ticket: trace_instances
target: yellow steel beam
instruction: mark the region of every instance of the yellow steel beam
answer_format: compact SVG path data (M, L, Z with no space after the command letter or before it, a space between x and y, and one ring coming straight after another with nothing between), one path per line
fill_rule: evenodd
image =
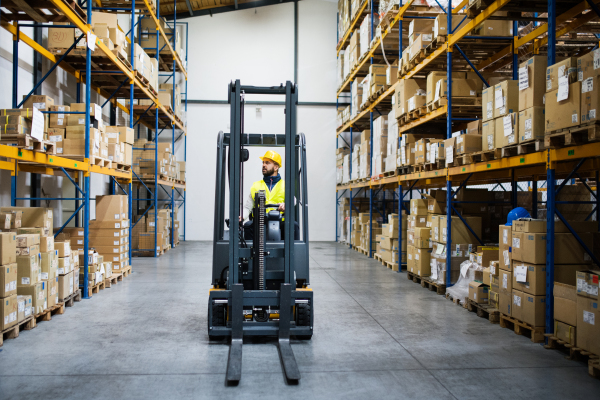
M183 65L178 53L174 51L169 39L168 39L157 18L148 1L149 0L143 0L147 8L149 13L154 21L157 29L165 42L169 50L172 54L180 68L182 73L184 74L186 81L187 79L187 72ZM174 37L176 37L176 25L173 33ZM158 59L159 54L155 55Z
M546 151L504 158L483 162L461 166L449 168L448 173L449 176L455 175L459 175L467 173L477 173L502 169L514 168L539 164L545 164L547 160L547 155Z
M124 172L96 165L90 165L89 172L95 173L104 175L111 176L123 179L129 182L132 180L132 171Z
M14 172L14 163L9 161L1 161L0 159L0 170L5 170L9 171Z
M553 162L564 161L576 159L592 157L596 157L600 156L600 142L595 142L591 143L585 144L584 145L568 147L556 149L550 149L550 161Z
M21 149L13 146L0 145L0 157L15 159L19 161L33 162L38 164L42 164L55 167L62 167L66 169L84 171L88 171L88 164L85 162L65 158L25 149Z
M465 36L469 34L472 30L478 26L509 2L511 0L495 0L489 7L484 10L472 20L464 26L457 32L453 34L448 34L448 45L451 46L455 44L459 41Z
M452 10L452 13L455 14L456 14L465 7L469 4L469 0L463 0L457 7Z
M26 164L20 163L16 166L18 166L18 171L21 172L25 172L37 174L48 175L55 175L55 169L48 167L38 165L34 164Z
M358 21L361 17L366 7L369 3L369 1L365 1L358 12L357 16L351 24L341 40L338 44L336 48L337 50L337 54L339 57L339 53L342 48L347 40L349 40L351 34L358 22Z
M409 174L399 176L399 181L402 182L418 180L424 179L428 179L445 178L449 169L443 168L445 169L439 169L437 170L420 172Z
M416 120L412 121L407 124L402 125L399 129L399 133L402 133L419 125L423 124L441 116L447 114L447 104L446 106L441 107L426 115Z

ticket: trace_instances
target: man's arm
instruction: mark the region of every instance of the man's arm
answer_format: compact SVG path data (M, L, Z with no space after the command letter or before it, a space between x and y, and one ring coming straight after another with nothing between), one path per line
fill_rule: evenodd
M247 198L244 204L243 210L243 214L242 218L244 223L248 221L250 215L254 207L254 200L252 197L251 193L250 193Z

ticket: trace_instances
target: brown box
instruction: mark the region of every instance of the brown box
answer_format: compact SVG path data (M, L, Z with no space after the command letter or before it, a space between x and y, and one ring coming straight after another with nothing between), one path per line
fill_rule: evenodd
M498 118L511 113L519 111L519 99L518 80L506 80L494 86L494 118Z
M31 296L32 302L32 312L34 315L43 312L47 307L47 287L46 282L39 282L32 285L22 286L18 286L17 291L18 295Z
M554 336L568 344L575 346L576 344L576 326L574 326L567 324L555 319L554 322ZM575 308L574 317L576 317L577 313Z
M96 196L96 221L119 221L127 218L128 214L127 205L127 197L122 195L108 195L104 196Z
M544 264L546 260L546 233L535 233L513 232L512 237L512 260L535 264Z
M475 237L458 216L453 216L451 224L451 233L452 243L463 244L475 243L478 241ZM478 237L481 238L482 226L482 218L478 216L462 216ZM439 223L441 234L441 243L446 243L447 237L447 216L440 217Z
M519 121L518 134L519 136L518 143L525 143L531 141L543 139L545 132L545 108L534 106L519 112L519 116L518 121Z
M482 121L483 120L479 119L478 120L472 121L467 124L467 126L466 133L470 135L481 135L482 133Z
M492 119L482 122L482 150L484 151L491 150L495 150L496 146L495 133L495 121Z
M72 294L74 290L73 283L73 272L69 272L68 274L59 276L58 279L58 296L59 300L63 300L67 298Z
M554 242L554 260L555 264L562 264L575 263L580 264L591 263L591 258L575 237L570 233L555 233ZM589 249L593 248L593 233L578 233L579 237L586 245Z
M18 323L20 323L32 315L32 300L30 295L26 296L22 295L17 295L17 317Z
M513 290L512 293L511 316L516 319L522 321L523 319L523 303L525 299L523 292L517 290Z
M68 257L70 254L71 250L70 246L70 242L64 241L60 241L62 242L55 242L54 247L55 245L55 249L58 253L58 257Z
M577 295L586 297L597 300L599 299L598 292L599 288L600 270L591 270L583 269L576 272L576 277Z
M553 290L554 302L554 319L576 327L577 323L577 294L576 287L555 281Z
M54 101L51 97L44 95L31 95L25 102L22 106L23 109L37 108L41 111L47 111L50 107L54 105ZM27 96L23 96L24 98Z
M597 76L593 76L581 81L581 109L580 113L581 117L581 124L596 121L600 118L599 112L600 100L600 78Z
M16 237L17 248L18 247L24 248L29 247L35 245L39 245L40 243L40 236L37 234L18 234Z
M499 295L499 303L498 308L501 313L511 317L512 314L512 305L513 299L512 292L500 292Z
M536 55L519 65L519 111L534 107L544 107L544 95L546 91L546 80L547 56Z
M477 303L482 304L488 304L488 300L489 286L477 281L473 281L469 283L469 299Z
M21 211L21 227L42 227L49 228L52 234L53 220L53 211L51 208L35 207L0 207L0 212Z
M577 347L584 349L595 354L600 354L600 325L597 321L600 321L600 314L598 306L598 300L588 298L581 296L577 296Z
M67 124L67 119L68 113L62 114L64 113L59 113L55 114L50 114L49 123L49 128L65 128ZM70 112L70 107L68 106L57 105L49 107L49 111L62 112Z
M17 293L17 280L18 272L16 263L11 263L0 266L0 298L4 298Z
M546 93L545 99L546 103L545 107L545 131L549 132L561 129L573 127L580 124L580 120L579 115L581 111L581 82L576 82L568 85L568 99L558 102L558 89Z
M545 311L546 307L545 300L545 295L534 295L523 293L522 304L522 314L520 319L524 322L536 327L540 327L545 325Z
M58 274L57 270L58 266L58 256L56 251L40 253L40 262L41 276L41 280L51 280L55 278Z
M594 59L598 60L600 57L600 50L596 49L582 56L577 59L577 80L581 82L591 77L595 77L600 75L600 68L594 65Z
M423 215L427 215L428 211L427 206L428 208L428 203L426 199L411 199L410 202L410 206L411 216Z
M577 61L576 57L569 57L551 66L547 67L546 72L546 92L548 93L557 90L559 86L558 82L560 77L567 76L568 78L569 84L574 83L577 79ZM546 95L546 105L548 102L548 98Z
M75 41L75 28L62 28L53 26L48 28L48 39L47 48L50 49L56 48L61 49L67 49L73 45ZM53 25L68 24L69 23L60 23L54 22Z
M456 139L456 154L459 155L464 154L468 154L482 150L482 139L481 135L477 134L465 134L459 135Z
M512 272L500 269L499 274L499 289L500 293L506 293L510 294L512 291L512 286L513 282L512 277Z
M54 279L47 281L47 304L48 308L55 306L59 301L58 296L58 277L55 277Z
M17 266L18 270L17 281L17 286L22 286L35 284L41 280L41 269L40 265L38 261L39 257L39 253L34 255L26 256L17 256Z
M495 147L499 148L517 144L519 139L518 130L519 125L518 118L518 113L514 112L499 118L494 119L495 125Z
M485 122L494 119L494 86L490 86L482 90L482 122Z
M448 36L447 25L447 14L443 13L437 16L434 21L433 30L433 38L440 36ZM456 32L470 22L471 18L467 18L463 15L452 15L452 31Z
M132 128L121 126L106 126L107 137L109 133L116 133L118 137L118 142L120 143L122 142L133 145L134 143L134 131Z
M498 292L494 292L490 287L490 290L488 294L488 302L489 306L498 309L500 309L500 305L499 294Z
M1 298L2 305L0 307L0 331L11 327L17 324L18 320L18 314L17 295L13 294L5 298Z
M0 265L4 265L9 264L16 263L16 234L13 232L0 232Z
M431 264L430 264L432 249L421 249L415 247L413 255L414 268L416 269L415 273L419 276L425 277L431 275Z
M420 91L425 92L426 90L426 79L401 79L397 85L396 90L394 95L393 104L395 105L396 111L395 115L398 117L401 116L407 112L407 102L409 98L415 95Z

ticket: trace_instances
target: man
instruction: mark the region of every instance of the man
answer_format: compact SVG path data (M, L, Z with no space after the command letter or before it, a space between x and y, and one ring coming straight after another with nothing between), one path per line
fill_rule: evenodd
M277 210L281 212L285 212L285 184L279 173L279 170L282 164L281 156L276 152L268 150L262 158L262 169L263 179L255 182L251 185L250 193L244 204L243 211L243 216L239 216L244 223L245 236L250 239L252 235L252 223L249 219L254 207L254 201L256 193L260 190L264 191L266 196L265 200L265 204L278 204ZM295 222L295 235L297 240L299 235L299 225ZM275 208L267 208L267 213ZM283 239L283 224L281 227Z

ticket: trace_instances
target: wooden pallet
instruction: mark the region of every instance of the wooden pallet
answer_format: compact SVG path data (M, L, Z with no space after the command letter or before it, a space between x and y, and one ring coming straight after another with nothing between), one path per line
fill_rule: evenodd
M431 291L435 291L439 295L445 295L446 293L446 285L444 284L439 284L435 282L434 282L429 278L425 278L421 280L421 286Z
M129 60L125 57L117 50L112 50L112 52L118 60L122 62L130 71L132 70L132 66Z
M454 298L451 294L447 293L446 294L446 299L450 300L451 301L456 305L463 306L461 307L465 308L467 307L466 304L463 299L458 298Z
M113 273L110 278L105 278L104 282L104 286L105 288L109 288L114 284L116 284L118 279L117 274ZM123 275L119 273L118 275L122 276Z
M399 272L400 270L400 264L398 263L394 263L386 261L384 261L384 262L388 269L391 269L392 271Z
M479 317L488 319L493 324L499 323L499 314L500 314L499 310L486 304L480 304L470 299L467 299L467 310L471 312L475 312Z
M88 297L92 297L93 294L98 294L101 289L102 291L105 287L105 285L104 281L103 281L93 285L88 285ZM80 290L84 290L84 286L80 286Z
M56 155L56 143L51 141L46 141L44 140L40 141L32 137L28 134L5 134L1 136L0 144L14 146L18 148L29 149L38 152L45 153L51 155Z
M438 35L437 37L433 39L433 40L426 48L428 53L431 53L441 46L446 43L446 37L444 36Z
M412 272L408 271L407 272L407 279L411 280L416 283L418 283L420 284L423 278L420 276Z
M112 168L112 162L111 160L96 156L90 155L89 160L90 165L95 165L108 168ZM83 161L85 156L73 154L75 155L63 154L62 157L75 160L82 161Z
M131 274L132 270L132 269L131 265L130 265L120 270L122 274L123 278L127 277ZM122 280L121 278L120 280Z
M482 162L489 161L499 158L500 152L498 148L494 150L489 150L477 152L466 155L460 155L455 157L458 165L464 165L472 163Z
M64 314L65 304L63 303L59 303L47 309L42 312L35 315L34 318L34 324L37 325L37 323L44 321L49 321L51 320L53 315L60 315Z
M482 102L482 97L452 97L452 105L453 109L463 107L474 107L481 108ZM447 106L448 102L447 97L441 97L427 104L428 111L432 112L442 107ZM477 111L481 112L480 108L479 110Z
M528 333L530 338L532 342L536 343L540 343L544 341L544 327L535 327L522 321L516 319L501 313L500 314L500 320L499 322L501 327L514 330L515 334L522 335Z
M382 262L383 265L384 262L380 254L376 253L375 254L374 252L373 257L376 261Z
M600 123L593 123L583 124L573 128L547 132L544 138L544 146L547 148L556 148L579 145L600 140Z
M600 379L600 361L597 359L590 359L588 362L588 372L590 376L596 378L596 379Z
M71 307L75 304L73 303L81 301L81 290L77 289L75 292L65 299L59 299L59 302L64 303L65 307Z
M36 327L34 316L30 316L25 319L19 323L12 327L6 329L1 332L0 339L0 347L3 346L4 340L13 339L18 337L21 330L30 330Z
M403 175L412 174L414 171L414 166L403 166L397 168L397 175Z
M113 165L114 168L125 172L129 172L131 169L132 168L131 165L122 164L120 163L116 163L116 167ZM113 164L115 164L114 162Z

